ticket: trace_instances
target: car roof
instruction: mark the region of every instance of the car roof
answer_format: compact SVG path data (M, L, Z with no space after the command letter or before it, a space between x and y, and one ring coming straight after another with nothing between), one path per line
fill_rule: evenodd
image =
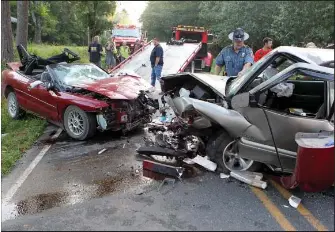
M288 53L303 59L307 61L310 60L319 65L326 62L333 61L334 61L334 49L330 49L312 48L307 48L288 46L281 46L273 50L282 53Z

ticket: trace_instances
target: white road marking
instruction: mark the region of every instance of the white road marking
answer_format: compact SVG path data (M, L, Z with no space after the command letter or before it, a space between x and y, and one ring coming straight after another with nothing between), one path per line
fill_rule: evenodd
M35 158L28 167L22 174L9 190L3 199L4 199L2 204L8 204L14 195L24 182L33 170L43 157L52 145L51 144L49 145L45 145L38 155ZM57 138L58 138L62 131L62 130L60 127L57 131L51 138L53 140Z

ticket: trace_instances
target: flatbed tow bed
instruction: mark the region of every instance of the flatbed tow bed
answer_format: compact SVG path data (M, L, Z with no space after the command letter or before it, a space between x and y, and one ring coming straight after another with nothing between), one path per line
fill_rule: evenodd
M188 65L194 58L198 52L201 48L201 43L196 44L192 43L185 43L182 45L168 45L164 42L160 43L162 47L164 52L164 63L162 72L162 76L183 72ZM153 48L154 47L150 41L137 51L128 58L115 67L111 72L113 74L130 71L132 71L146 80L150 82L152 68L151 70L150 55Z

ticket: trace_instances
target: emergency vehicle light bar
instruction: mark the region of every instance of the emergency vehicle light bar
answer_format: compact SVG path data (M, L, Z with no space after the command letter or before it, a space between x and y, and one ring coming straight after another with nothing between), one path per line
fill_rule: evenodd
M177 27L173 27L174 30L185 31L201 32L205 32L206 31L204 27L189 26L179 25Z
M115 26L117 27L115 28L119 29L123 29L124 27L124 29L129 28L130 29L134 29L137 27L134 25L121 25L119 24Z

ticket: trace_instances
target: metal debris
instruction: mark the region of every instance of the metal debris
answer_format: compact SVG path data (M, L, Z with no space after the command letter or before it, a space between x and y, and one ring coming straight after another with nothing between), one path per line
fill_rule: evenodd
M172 177L179 178L177 179L181 180L181 178L185 169L186 168L181 167L177 167L165 164L164 164L149 160L143 160L143 170L147 170Z
M186 164L192 165L196 163L190 158L185 158L184 160L183 158L183 162L188 163Z
M288 200L290 205L295 208L297 208L299 205L301 201L301 199L293 195L288 199L290 200Z
M192 159L192 161L202 166L211 171L215 171L217 167L217 164L209 160L204 157L202 157L198 155L196 157Z
M223 173L220 173L220 178L222 179L226 179L230 177L230 175L227 175Z
M235 178L247 184L260 188L265 189L267 186L267 182L265 182L261 180L256 179L256 177L242 171L231 171L230 175ZM258 176L257 178L259 178Z
M108 149L105 148L103 149L102 150L98 152L98 156L99 155L106 151Z

